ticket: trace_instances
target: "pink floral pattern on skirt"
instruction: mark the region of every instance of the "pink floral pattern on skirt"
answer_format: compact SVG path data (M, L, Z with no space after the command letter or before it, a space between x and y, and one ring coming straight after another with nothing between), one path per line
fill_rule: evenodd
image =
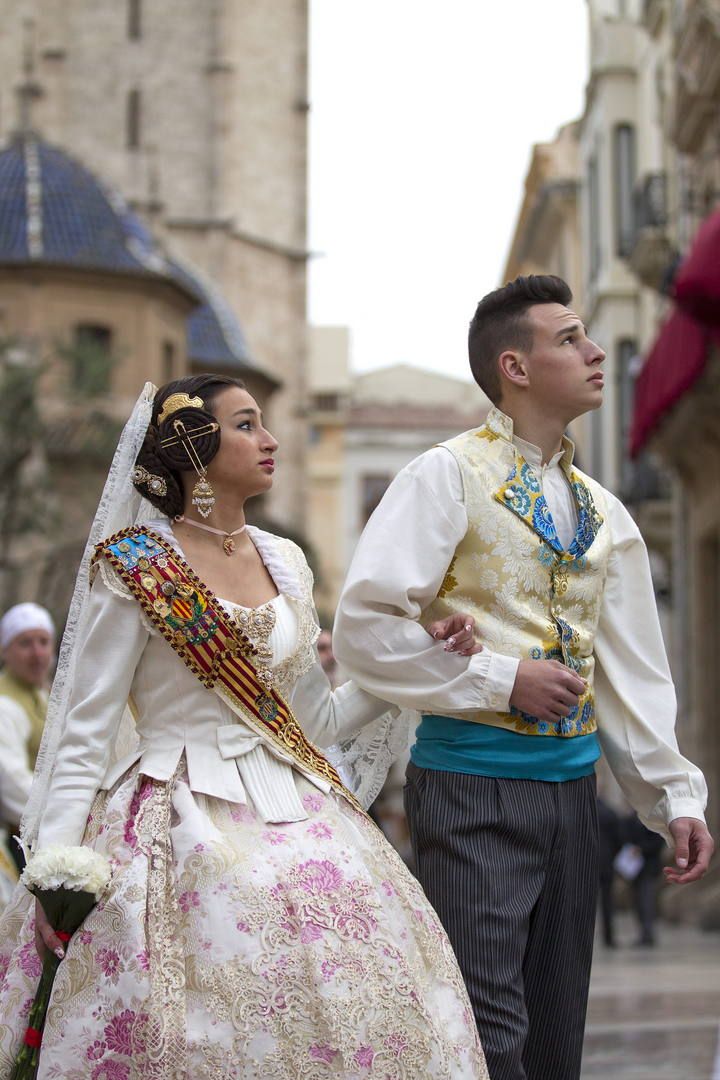
M98 795L84 841L107 854L115 866L111 889L71 941L57 977L47 1021L39 1080L319 1080L326 1078L400 1080L483 1080L487 1074L467 995L446 936L416 881L373 824L333 795L325 796L300 779L307 821L267 825L248 807L192 793L182 776L167 785L149 781L131 770L110 793ZM32 899L19 887L0 924L0 1080L9 1075L40 968L34 949Z

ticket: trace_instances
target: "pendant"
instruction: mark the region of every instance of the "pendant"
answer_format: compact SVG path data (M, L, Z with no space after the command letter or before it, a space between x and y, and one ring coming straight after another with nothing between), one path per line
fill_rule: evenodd
M205 519L209 516L215 504L215 496L211 485L202 475L193 488L192 493L192 505L196 506L200 515Z
M227 556L231 556L235 549L235 544L234 540L232 536L226 536L223 542L223 548Z

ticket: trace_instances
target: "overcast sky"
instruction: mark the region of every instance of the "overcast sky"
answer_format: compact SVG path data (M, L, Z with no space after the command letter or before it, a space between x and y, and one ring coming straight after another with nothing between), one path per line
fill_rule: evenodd
M587 7L582 0L311 0L310 248L317 254L310 267L310 321L316 324L342 324L352 328L353 366L358 371L403 362L462 376L467 374L465 331L477 299L500 282L533 143L551 139L559 126L581 114L587 70Z

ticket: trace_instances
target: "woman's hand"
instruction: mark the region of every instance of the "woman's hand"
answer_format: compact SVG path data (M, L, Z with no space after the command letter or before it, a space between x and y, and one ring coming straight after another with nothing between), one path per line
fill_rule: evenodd
M476 642L474 634L475 621L473 617L462 613L458 613L445 619L434 621L426 627L427 632L438 641L446 640L445 650L463 656L472 656L482 651L483 647L480 643Z
M36 898L35 907L35 941L37 953L42 961L46 948L51 949L59 959L63 959L65 953L62 943L53 930L48 920L40 901Z

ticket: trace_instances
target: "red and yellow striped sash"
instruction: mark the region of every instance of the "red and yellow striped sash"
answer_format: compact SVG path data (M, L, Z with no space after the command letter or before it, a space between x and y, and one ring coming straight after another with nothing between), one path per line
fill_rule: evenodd
M263 686L251 658L256 651L251 639L234 625L220 603L173 548L157 532L130 528L118 533L97 545L92 562L93 567L102 557L107 560L139 603L143 611L187 666L206 688L215 690L237 707L252 727L293 758L299 766L327 782L357 809L362 810L358 802L343 784L337 772L317 748L308 740L289 706L277 690Z

